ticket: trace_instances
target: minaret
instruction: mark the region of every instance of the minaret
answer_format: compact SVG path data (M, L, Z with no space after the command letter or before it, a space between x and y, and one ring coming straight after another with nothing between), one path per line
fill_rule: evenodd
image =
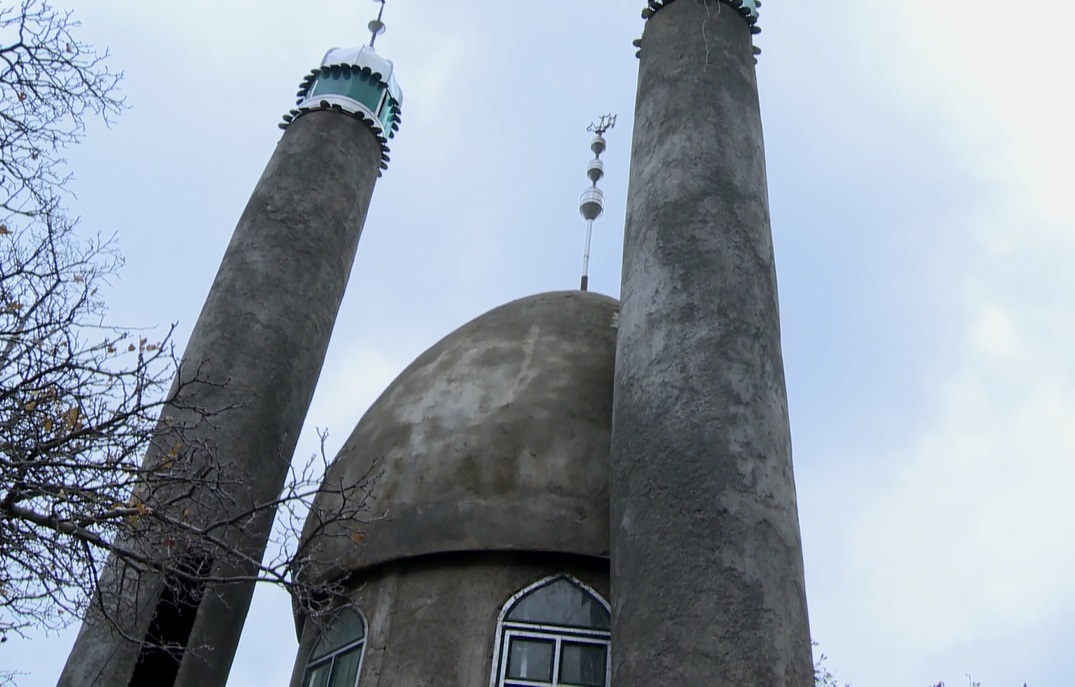
M600 217L604 209L604 193L596 186L604 175L604 164L600 157L605 150L607 146L604 134L616 125L616 116L610 114L601 116L598 122L591 123L587 130L595 135L591 143L591 149L595 156L587 166L587 176L591 182L591 186L584 191L580 199L580 213L587 223L580 290L584 291L588 290L588 271L593 224L596 219Z
M188 568L193 577L232 578L251 575L264 554L274 515L271 508L252 518L240 517L248 508L271 502L279 496L320 372L377 179L388 162L388 142L399 125L402 96L389 61L375 53L371 44L357 49L332 49L302 84L297 106L285 119L284 132L237 225L181 361L176 381L177 399L162 411L155 446L168 445L180 427L190 469L209 468L231 487L225 492L189 494L182 516L195 525L235 518L232 523L215 534L247 559L213 557L212 552L192 552ZM60 687L224 687L253 592L253 582L203 586L144 574L136 580L113 558L99 583L99 600L93 601L60 680ZM150 449L144 461L159 466L163 451ZM139 638L170 646L171 652L146 647ZM112 622L104 620L102 608L117 610ZM370 24L375 37L384 28L379 19ZM131 547L151 545L131 540Z
M811 652L780 335L777 293L752 33L758 33L757 3L751 0L650 0L642 39L626 223L614 392L611 475L612 684L618 687L807 687L812 685Z

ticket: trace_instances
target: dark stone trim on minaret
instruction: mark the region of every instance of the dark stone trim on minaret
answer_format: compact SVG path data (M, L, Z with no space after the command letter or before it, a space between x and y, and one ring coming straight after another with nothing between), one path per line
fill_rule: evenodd
M722 4L727 5L739 13L750 26L751 33L756 35L762 31L758 23L758 17L743 0L714 0ZM641 13L642 18L647 21L662 9L677 0L648 0L648 7L644 8ZM642 38L633 41L633 45L637 48L636 57L641 58ZM762 51L757 46L753 46L753 53L755 57ZM700 3L707 4L712 0L695 0ZM760 0L756 6L761 7Z
M723 4L728 5L737 11L748 23L752 28L752 34L760 33L760 27L757 27L758 20L756 15L752 13L748 5L742 0L716 0ZM675 2L677 0L649 0L648 7L642 10L642 18L648 20L654 15L666 6ZM707 4L710 0L695 0L703 4Z

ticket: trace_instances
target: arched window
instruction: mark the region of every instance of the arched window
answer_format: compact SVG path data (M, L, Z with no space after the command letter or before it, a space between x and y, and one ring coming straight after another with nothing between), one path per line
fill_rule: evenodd
M315 645L307 664L303 687L356 687L360 671L366 637L366 625L361 615L352 609L344 609L337 613L327 626Z
M562 575L545 579L516 594L503 608L497 627L497 642L491 687L608 687L610 680L610 614L608 604L597 594L575 579Z

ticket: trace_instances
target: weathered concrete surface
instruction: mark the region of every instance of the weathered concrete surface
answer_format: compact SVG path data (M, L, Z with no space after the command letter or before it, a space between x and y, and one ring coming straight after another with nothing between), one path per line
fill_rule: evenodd
M739 15L714 1L679 0L662 8L648 21L643 35L627 215L614 397L610 487L613 626L613 684L619 687L683 686L802 687L812 686L810 644L783 368L758 95L748 25Z
M374 485L368 523L355 524L367 534L360 545L352 541L350 525L329 530L312 544L319 567L310 574L334 577L380 563L427 554L466 550L555 551L605 557L608 551L608 462L611 425L616 300L598 294L573 291L535 295L494 309L453 332L416 359L384 392L357 425L325 478L326 484L354 484L372 469L382 473ZM334 513L335 499L322 497L315 508ZM314 514L307 523L307 533L317 521Z
M608 599L608 561L553 554L456 553L402 561L379 567L356 578L352 599L368 620L368 639L359 681L360 687L479 687L488 686L493 663L496 624L502 607L515 593L553 574L568 573ZM306 623L290 687L301 687L307 659L317 638L317 628L311 623Z
M195 516L207 521L278 497L321 369L339 305L346 285L380 165L381 147L369 129L356 119L329 112L315 112L297 119L285 132L252 195L236 229L185 352L179 375L206 381L184 387L180 405L212 410L230 408L206 423L198 415L169 408L162 415L162 428L170 416L179 424L193 424L187 443L208 449L194 461L212 461L226 467L229 479L244 485L229 493L234 502L204 500ZM184 655L175 687L224 687L254 587L237 583L207 594L201 603L188 646L197 649ZM60 687L127 686L137 658L138 646L121 638L93 613L85 621L60 680ZM269 513L226 532L228 542L254 559L261 560L273 514ZM141 609L126 628L136 636L144 636L160 594L160 584L144 583L137 605ZM250 567L216 565L211 574L250 573Z

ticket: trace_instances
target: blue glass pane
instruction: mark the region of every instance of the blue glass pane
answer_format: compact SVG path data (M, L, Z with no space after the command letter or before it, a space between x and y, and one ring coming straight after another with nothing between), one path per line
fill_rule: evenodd
M606 646L594 644L566 642L562 644L561 652L560 675L560 684L565 685L584 687L606 687Z
M537 589L523 597L507 615L508 621L553 625L605 630L610 629L610 616L608 611L598 599L565 578L559 578L551 583Z
M328 687L331 667L331 661L327 661L320 665L308 668L305 679L303 683L303 687Z
M354 611L345 609L339 612L329 620L329 625L324 631L313 652L310 660L315 661L359 640L363 639L365 635L365 627L360 615Z
M332 678L329 687L355 687L358 677L359 666L362 653L362 645L359 646L335 657L334 662Z
M546 682L552 682L553 660L555 645L554 641L514 638L510 641L507 674L508 678Z
M385 103L380 114L380 120L383 128L386 133L390 132L392 124L393 117L395 110L392 99L388 98Z
M333 94L348 97L362 104L376 115L381 101L381 95L385 88L383 84L368 76L358 73L351 73L335 75L327 71L321 73L314 84L308 97L312 98Z

